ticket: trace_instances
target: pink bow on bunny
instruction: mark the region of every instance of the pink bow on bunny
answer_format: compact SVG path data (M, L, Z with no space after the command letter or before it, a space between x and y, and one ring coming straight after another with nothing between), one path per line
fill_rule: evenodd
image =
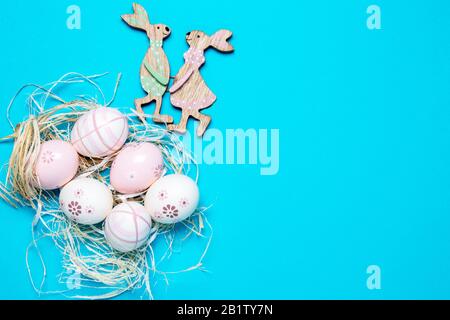
M172 86L169 90L172 94L170 100L175 107L182 109L182 116L179 125L168 125L169 130L173 130L182 133L186 132L187 119L191 116L199 120L200 124L197 130L197 135L202 136L206 130L211 120L211 117L200 113L200 110L210 107L215 102L216 98L213 92L209 89L199 71L199 69L205 62L204 52L207 48L212 47L222 52L233 52L233 46L226 41L232 36L232 32L227 30L220 30L210 37L201 31L194 31L187 33L186 38L190 48L184 55L185 62L176 76Z

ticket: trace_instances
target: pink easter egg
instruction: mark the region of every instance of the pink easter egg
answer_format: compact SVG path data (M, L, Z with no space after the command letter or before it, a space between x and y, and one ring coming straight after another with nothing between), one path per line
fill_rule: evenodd
M125 194L132 194L141 192L149 188L156 180L160 178L164 170L163 155L159 148L154 144L147 142L141 143L132 143L126 144L124 148L119 152L114 161L110 171L110 181L113 187L119 192Z
M97 158L106 156L112 154L121 149L127 138L129 130L127 118L119 110L107 107L101 107L86 113L76 121L71 133L71 141L76 150L83 156Z
M51 190L60 188L73 179L77 172L79 165L79 157L76 150L70 143L59 140L50 140L41 144L37 161L35 165L35 172L38 182L38 187L44 190Z
M137 249L146 243L151 231L151 218L144 206L136 202L126 202L116 206L107 217L104 226L104 231L105 237L110 246L119 251L124 252L128 252Z

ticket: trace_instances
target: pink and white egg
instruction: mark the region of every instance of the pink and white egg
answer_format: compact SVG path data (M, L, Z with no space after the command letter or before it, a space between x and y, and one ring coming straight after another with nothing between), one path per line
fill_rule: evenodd
M164 165L162 152L160 150L156 145L146 142L140 143L132 143L126 144L124 148L118 153L111 167L110 174L110 181L115 190L123 194L133 194L142 192L149 188L164 172Z
M127 118L119 110L106 107L102 107L92 110L86 113L77 120L73 128L71 135L71 141L76 150L82 155L88 157L97 158L110 155L121 149L127 139L129 130Z
M151 218L144 206L143 206L137 202L125 202L116 206L107 217L104 226L104 233L107 241L111 247L121 252L127 252L135 250L141 247L146 243L151 231Z

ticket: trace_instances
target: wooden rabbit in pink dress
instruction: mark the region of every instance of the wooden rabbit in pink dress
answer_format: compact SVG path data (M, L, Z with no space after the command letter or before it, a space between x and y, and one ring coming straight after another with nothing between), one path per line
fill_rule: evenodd
M213 92L209 89L199 71L200 67L205 63L204 51L209 47L213 47L222 52L232 52L233 48L227 41L233 34L227 30L220 30L210 37L201 31L194 31L190 32L185 36L190 47L184 55L185 62L176 76L172 86L169 90L171 94L170 102L176 107L182 109L182 116L179 125L168 125L169 130L173 130L181 133L185 133L188 119L191 116L199 120L200 124L197 129L197 135L202 136L206 130L212 118L199 112L201 110L209 107L215 102L216 98Z

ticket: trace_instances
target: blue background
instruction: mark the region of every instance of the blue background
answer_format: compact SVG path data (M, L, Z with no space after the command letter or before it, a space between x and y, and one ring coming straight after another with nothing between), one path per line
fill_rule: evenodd
M157 282L154 288L155 297L161 299L179 298L294 299L450 298L450 41L450 4L445 0L298 1L216 1L206 0L178 1L142 1L152 20L170 25L174 32L164 45L174 74L183 63L182 54L187 48L183 34L196 28L211 33L222 27L233 31L234 55L224 55L209 49L202 73L219 100L207 113L213 115L212 127L222 130L229 128L280 128L280 170L276 176L261 176L258 165L202 165L200 186L203 204L215 204L208 214L215 231L213 242L204 262L210 273L196 271L170 277L170 286ZM111 76L100 81L108 98L112 94L116 73L123 72L123 79L114 106L132 107L133 99L142 95L137 71L148 44L145 34L128 28L120 19L120 14L131 13L131 1L89 1L85 0L33 1L3 1L0 19L0 105L3 115L10 98L23 83L47 83L70 71L88 74L111 72ZM25 262L25 250L31 238L30 229L33 213L28 210L14 210L0 203L0 298L37 298L28 279ZM199 254L195 239L166 265L173 269L190 265ZM366 7L375 3L382 9L382 30L370 31L366 26ZM66 9L71 3L81 7L81 30L66 29ZM373 264L381 266L382 290L368 290L366 268ZM60 269L60 260L56 256L47 264L50 284ZM12 144L1 144L1 163L7 162ZM26 113L25 105L19 102L13 119L20 120ZM165 100L163 109L179 119L180 113ZM11 133L5 117L1 119L0 135ZM139 298L141 293L131 292L122 298Z

